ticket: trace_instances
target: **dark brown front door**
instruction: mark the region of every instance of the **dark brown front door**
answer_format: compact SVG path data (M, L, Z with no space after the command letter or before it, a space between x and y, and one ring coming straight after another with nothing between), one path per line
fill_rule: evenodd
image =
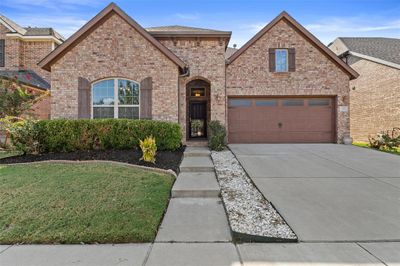
M207 136L207 102L190 102L189 111L189 119L190 117L189 124L189 137L192 138L206 138Z
M234 143L286 143L333 142L335 129L334 116L334 98L229 98L228 120L229 142Z

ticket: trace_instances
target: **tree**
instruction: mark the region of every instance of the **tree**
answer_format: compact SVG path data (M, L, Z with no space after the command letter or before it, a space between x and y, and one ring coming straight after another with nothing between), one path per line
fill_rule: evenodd
M33 105L37 102L42 99L43 96L47 95L46 93L38 94L34 94L28 91L28 89L21 87L17 81L13 80L14 81L4 80L0 79L0 118L3 118L7 116L15 117L28 116L32 117L33 115L30 111Z
M15 80L8 80L0 79L0 147L6 147L7 145L10 134L10 131L13 127L14 123L22 121L26 118L36 118L32 112L31 114L31 109L34 104L39 101L44 97L48 95L48 93L44 93L36 94L32 93L27 89L23 87ZM1 137L2 133L4 138L3 143L1 143Z

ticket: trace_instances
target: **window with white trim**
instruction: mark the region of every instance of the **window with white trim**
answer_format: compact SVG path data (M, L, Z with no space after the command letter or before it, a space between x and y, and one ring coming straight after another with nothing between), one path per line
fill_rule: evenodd
M288 72L288 50L286 49L276 49L275 52L275 71L278 72Z
M116 79L109 79L98 81L92 85L92 118L118 118L139 119L140 116L139 111L139 83L130 80L114 78Z

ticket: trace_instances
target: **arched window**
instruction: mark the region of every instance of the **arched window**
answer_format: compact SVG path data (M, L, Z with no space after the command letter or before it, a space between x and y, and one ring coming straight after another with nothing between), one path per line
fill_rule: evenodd
M120 118L139 119L139 83L130 80L114 78L116 79L109 79L98 81L92 85L92 118Z

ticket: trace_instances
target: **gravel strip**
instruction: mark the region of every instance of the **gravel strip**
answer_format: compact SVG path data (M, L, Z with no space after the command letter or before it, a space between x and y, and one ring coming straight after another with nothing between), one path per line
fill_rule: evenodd
M294 233L284 220L258 190L251 181L242 167L231 151L225 149L224 151L211 153L221 190L221 195L228 213L229 222L233 231L240 233L251 235L275 238L288 239L298 239Z

